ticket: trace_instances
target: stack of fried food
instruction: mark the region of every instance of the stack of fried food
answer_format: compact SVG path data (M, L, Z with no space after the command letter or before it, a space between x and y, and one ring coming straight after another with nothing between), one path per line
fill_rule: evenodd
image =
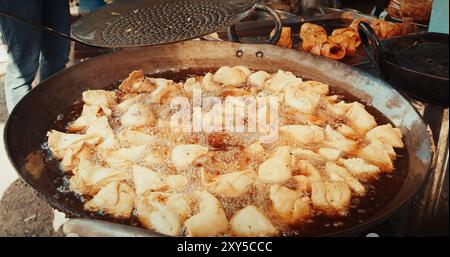
M383 40L398 36L401 36L416 32L418 31L418 27L415 24L407 22L399 23L388 22L388 21L378 19L378 20L373 21L370 25L379 39ZM359 23L362 21L369 23L368 20L354 20L350 26L352 28L357 31Z
M337 60L343 59L348 53L355 53L361 42L358 32L358 26L361 21L369 22L366 20L361 20L355 19L348 28L335 29L329 37L324 27L318 25L309 23L305 23L301 26L300 35L303 42L302 45L302 50L309 52L316 55L320 55ZM418 30L417 26L411 23L394 23L377 19L370 24L378 37L382 40L397 36L400 36L415 32Z
M399 19L404 20L410 20L419 23L424 24L428 24L431 14L433 2L432 0L391 0L387 9L389 16Z
M342 217L348 214L357 197L369 196L370 183L381 174L394 172L395 148L403 148L402 132L390 124L378 124L362 103L341 101L340 97L332 94L328 85L317 81L306 81L290 72L281 70L275 73L251 70L242 66L230 67L226 66L203 76L192 76L179 83L168 79L146 77L142 71L134 71L115 91L89 90L82 93L83 111L78 118L67 125L67 131L48 131L48 146L54 159L61 161L60 166L67 176L71 190L85 198L84 208L91 211L105 213L120 219L137 218L143 226L166 235L177 236L271 236L292 234L299 227L313 222L316 216ZM209 96L220 97L221 101L209 108L201 107L202 122L215 123L222 114L222 104L225 99L232 100L235 108L249 106L243 98L231 98L227 96L257 97L265 102L270 96L279 99L279 135L273 143L262 142L257 134L248 131L240 133L223 131L195 133L183 131L182 124L174 121L172 99L188 98L188 104L194 101L193 90L200 90ZM267 107L258 107L258 113L267 113ZM238 111L231 124L236 127ZM188 110L186 114L193 118L194 110ZM223 125L225 121L219 118L219 123ZM243 112L244 119L249 117Z

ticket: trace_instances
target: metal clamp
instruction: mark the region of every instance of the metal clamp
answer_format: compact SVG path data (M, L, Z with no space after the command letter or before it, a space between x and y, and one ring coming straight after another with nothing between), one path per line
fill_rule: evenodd
M278 14L275 10L265 5L260 3L256 3L255 6L255 11L260 11L268 13L275 21L275 31L274 35L271 36L267 42L270 44L276 44L280 39L282 32L282 27L283 27L281 19ZM236 42L240 42L239 38L237 34L235 25L233 25L228 28L228 39L231 41Z

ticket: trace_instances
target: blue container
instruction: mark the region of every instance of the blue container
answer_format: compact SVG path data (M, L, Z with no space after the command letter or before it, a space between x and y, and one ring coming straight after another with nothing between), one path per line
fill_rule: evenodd
M103 1L105 0L79 0L79 10L80 14L85 14L93 11L105 5L106 3Z

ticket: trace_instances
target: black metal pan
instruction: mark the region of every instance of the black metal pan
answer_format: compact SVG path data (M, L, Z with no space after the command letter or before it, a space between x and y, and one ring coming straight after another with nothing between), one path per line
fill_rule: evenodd
M449 65L449 37L447 34L423 32L408 35L389 39L382 42L378 39L373 30L367 23L361 22L359 28L360 35L364 46L368 55L379 75L395 87L409 95L415 98L427 102L447 106L449 105L449 81L448 77Z
M36 193L44 198L55 208L65 213L69 217L108 219L104 216L84 210L83 205L79 198L70 196L61 185L64 181L59 171L55 169L43 148L47 131L54 127L55 120L62 118L61 114L72 108L75 101L79 100L83 91L90 89L106 89L126 77L132 70L141 69L147 74L155 74L163 72L176 72L185 69L215 69L222 66L245 65L252 69L274 72L278 69L288 70L303 78L321 81L348 93L364 102L375 110L381 113L403 132L406 147L405 153L408 157L406 164L395 171L405 174L401 184L387 188L383 195L393 190L394 194L386 200L385 204L375 208L372 214L363 222L344 228L333 228L318 235L346 235L358 233L386 219L402 206L409 202L422 185L427 177L433 158L433 145L426 125L412 105L400 94L388 84L380 79L341 63L296 50L291 50L269 45L242 44L226 42L191 41L181 43L139 48L128 49L94 58L66 69L41 83L20 101L12 112L5 126L4 135L6 151L10 160L22 180L30 186Z

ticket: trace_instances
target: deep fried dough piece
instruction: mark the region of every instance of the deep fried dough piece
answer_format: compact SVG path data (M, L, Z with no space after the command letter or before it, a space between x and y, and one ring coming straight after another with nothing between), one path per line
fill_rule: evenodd
M324 28L318 25L313 24L309 23L306 23L302 25L300 32L300 36L303 42L302 45L302 50L313 53L313 54L320 55L320 50L322 46L328 39L327 33Z
M309 197L304 197L297 192L286 187L277 185L272 185L270 188L270 199L272 203L272 208L275 213L290 224L294 224L303 221L307 219L311 216L311 201Z
M250 170L246 170L248 171L234 172L228 173L217 176L214 180L209 186L210 191L215 194L221 196L225 196L233 198L241 196L254 181L256 176L254 172Z
M123 126L129 128L134 128L146 126L151 126L155 124L156 122L156 118L153 112L148 105L146 105L142 103L137 103L133 105L121 116L120 121L122 125Z
M417 31L418 30L417 26L411 23L395 23L382 20L378 19L370 24L376 34L381 40L390 38L398 36L406 35Z
M182 223L190 214L191 210L189 204L189 197L185 194L172 194L156 192L144 197L138 197L136 209L136 213L141 223L146 227L166 235L175 236L179 236L182 231Z
M361 40L359 35L357 31L352 28L343 28L341 29L337 29L333 31L332 35L328 38L330 42L337 44L338 44L344 48L345 48L347 52L356 52L356 50L359 46L361 44Z
M231 228L233 235L246 237L265 236L275 236L279 233L277 229L273 226L271 222L262 211L253 205L250 205L236 212L233 216L230 221Z
M83 107L82 113L80 117L68 126L68 131L71 132L78 132L86 130L86 129L94 123L95 123L98 118L102 115L100 111L101 111L101 107L97 105L90 106L90 105L85 104Z
M131 214L134 207L134 201L136 196L131 186L125 183L116 181L109 184L105 187L100 190L92 199L85 204L85 209L92 211L103 211L116 217L123 218L128 218Z
M92 106L100 106L105 114L105 115L110 116L112 113L111 108L115 105L116 99L116 93L112 91L100 90L87 90L82 93L83 100L87 105Z
M344 182L348 185L350 189L358 195L362 196L366 194L366 189L347 169L332 162L328 162L325 167L325 171L332 182Z
M199 202L199 213L191 217L185 221L184 225L186 228L186 232L187 236L192 236L196 237L199 236L203 237L210 236L217 236L225 233L228 229L229 224L223 208L220 202L210 193L206 191L196 191L195 194Z
M282 30L281 36L278 42L277 43L278 46L281 46L287 48L292 48L292 31L291 27L283 27ZM271 33L271 37L272 36L275 34L275 30L274 29Z
M377 166L367 163L364 159L358 158L352 158L350 159L339 159L338 162L344 166L350 173L359 179L364 180L369 180L376 177L381 171L380 170Z
M297 78L293 73L284 71L282 70L278 70L276 74L275 74L269 79L265 81L264 86L265 88L270 90L274 92L280 92L284 90L284 88L290 85L299 85L304 81L300 78Z
M393 159L395 158L396 154L392 146L387 144L382 143L379 139L373 139L368 145L362 148L358 152L358 156L362 158L368 162L373 164L379 167L383 171L388 172L392 172L394 167L393 166Z
M173 149L170 156L170 160L173 166L178 170L184 170L189 168L196 158L206 155L208 153L209 149L200 145L194 145L190 144L192 145L179 145L173 148Z
M324 141L324 130L320 127L313 125L310 126L306 125L291 125L287 126L283 126L280 130L283 135L285 135L291 139L296 141L298 143L307 145L308 144L314 144L319 143Z
M125 169L117 167L108 167L102 166L96 163L92 160L87 160L81 159L77 168L72 171L75 175L71 177L70 181L70 185L71 189L78 193L85 195L94 195L104 187L113 182L127 180L130 176L129 172Z
M346 49L340 45L329 41L327 33L324 28L318 25L313 24L309 23L306 23L301 26L300 36L303 41L302 46L302 50L309 52L316 55L321 55L327 57L331 59L339 60L345 57L346 53Z
M347 119L348 117L350 127L351 127L356 131L362 135L363 135L373 128L377 126L377 124L374 117L365 109L364 105L361 104L357 102L353 102L355 103L352 103L347 113L346 114Z
M231 67L225 66L223 67L222 67L215 73L213 77L214 81L223 85L227 87L229 86L233 87L240 86L246 83L248 76L252 73L249 69L245 67L239 66Z
M353 152L356 148L357 146L357 142L353 140L347 138L338 132L332 129L331 126L327 125L324 131L325 137L324 145L330 148L332 148L340 150L349 153Z
M309 35L318 35L318 37L322 37L324 33L326 35L327 33L325 29L321 26L315 24L309 23L305 23L301 26L300 35L300 36L302 39L308 36Z
M133 71L128 77L128 78L123 81L119 87L120 90L124 92L131 93L146 93L150 92L154 90L156 86L150 81L145 78L142 70L136 70L138 71Z
M346 49L342 46L338 44L328 41L323 44L321 50L321 55L334 60L339 60L343 59L346 55Z
M91 135L100 137L103 141L97 146L99 150L109 150L114 149L118 146L117 141L114 132L111 127L107 118L107 117L103 116L99 118L86 130L86 135Z
M379 140L384 144L386 144L396 148L403 148L404 144L402 140L402 133L400 129L399 128L395 128L390 124L385 124L387 125L378 126L369 131L366 135L366 138L370 140L378 139Z
M320 95L314 92L306 90L302 90L298 85L289 85L284 88L285 93L284 97L285 101L285 104L293 108L302 113L307 114L311 114L315 109L319 103L320 99Z
M143 195L147 192L154 191L161 191L167 188L167 186L157 172L153 171L141 166L135 165L132 168L133 179L135 190L137 195Z
M292 157L290 153L290 147L288 146L277 147L273 156L273 157L268 159L261 164L258 169L258 178L261 182L266 183L277 184L281 184L285 182L291 178L291 167Z
M61 159L65 156L67 150L73 145L84 142L95 145L100 141L101 137L97 135L91 135L69 134L61 132L54 130L47 132L48 142L47 140L49 148L52 152L53 157Z

